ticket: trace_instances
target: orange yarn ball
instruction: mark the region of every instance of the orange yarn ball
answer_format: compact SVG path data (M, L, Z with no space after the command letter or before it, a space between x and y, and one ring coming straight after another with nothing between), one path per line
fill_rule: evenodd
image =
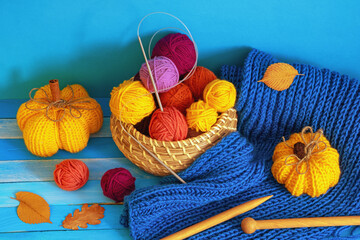
M176 108L183 113L186 113L186 109L194 102L194 99L192 93L190 89L187 85L181 83L176 86L168 91L164 93L160 93L159 96L160 94L161 101L164 107L172 106Z
M65 160L60 163L56 165L56 167L54 171L54 180L55 182L61 189L69 191L73 191L78 189L84 186L88 180L89 176L89 170L85 163L79 160L73 159L67 159L69 160Z
M188 130L188 126L184 115L178 110L174 107L164 107L162 112L159 108L153 114L150 122L149 129L149 133L152 138L162 141L177 141L185 139L187 136Z
M201 66L198 66L195 71L193 75L187 80L184 81L185 84L188 85L196 101L202 98L204 89L208 83L218 78L216 76L211 70Z

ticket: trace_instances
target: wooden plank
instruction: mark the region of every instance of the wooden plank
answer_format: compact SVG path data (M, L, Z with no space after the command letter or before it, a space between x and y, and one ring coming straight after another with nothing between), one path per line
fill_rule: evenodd
M17 201L9 197L14 197L16 192L21 191L29 191L37 194L43 197L49 204L54 205L72 204L95 203L113 203L114 201L104 196L101 187L99 180L89 180L81 189L74 191L66 191L59 188L53 181L45 182L32 182L10 183L4 183L0 184L0 207L13 207L18 205L18 201ZM147 179L137 179L135 183L136 189L154 185L159 184L159 178L153 178Z
M66 159L73 158L77 159L82 158L120 158L124 156L117 147L112 139L113 138L90 138L88 145L84 150L74 154L61 150L56 154L51 157L47 158L43 158L35 156L28 151L22 139L0 139L0 161L7 160L18 160L51 159Z
M4 99L0 100L0 110L1 108L0 114L0 118L3 119L7 119L16 118L17 111L21 104L29 100L27 99ZM109 106L109 102L110 98L95 98L101 106L103 113L104 117L109 117L111 114Z
M70 231L61 227L62 222L69 213L73 213L77 209L81 209L81 205L64 205L56 206L50 205L51 216L50 217L52 224L48 223L36 224L27 224L21 221L18 217L16 211L17 211L17 207L0 208L1 215L0 222L0 233L7 232L30 231L47 231L51 230L60 231ZM125 227L121 225L119 220L123 210L123 205L101 205L105 208L104 217L99 225L88 225L88 230L95 229L99 230L102 229L125 229Z
M125 229L117 229L113 230L88 230L66 231L48 231L30 232L8 233L0 233L0 239L10 239L33 240L50 240L48 239L55 240L75 240L84 239L88 240L97 239L95 240L102 239L130 240L132 239L130 236L129 230Z
M21 182L48 181L53 181L53 172L55 168L56 164L60 163L64 159L55 159L53 160L20 160L4 161L0 161L0 183ZM90 174L89 176L89 180L100 180L103 174L109 169L122 167L130 171L135 178L150 179L155 177L147 173L142 170L125 158L94 158L92 159L78 159L82 161L88 166Z
M0 114L0 118L16 118L17 111L21 104L28 100L22 99L3 99L1 100L0 101L0 110L1 108Z
M22 139L23 135L17 124L17 123L16 119L0 119L0 139ZM94 134L89 135L91 138L98 137L111 137L110 124L110 118L105 116L103 125L100 131Z

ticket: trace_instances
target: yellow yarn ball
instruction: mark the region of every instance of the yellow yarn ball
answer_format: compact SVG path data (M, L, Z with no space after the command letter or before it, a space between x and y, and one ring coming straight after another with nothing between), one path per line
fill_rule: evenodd
M205 88L203 93L203 97L204 101L208 103L211 107L215 108L218 112L224 112L233 107L234 107L236 99L236 90L233 84L229 81L216 79L207 84Z
M323 194L326 193L329 188L334 186L338 183L341 173L339 165L339 155L336 149L332 148L328 140L323 135L319 139L319 150L316 146L308 161L303 160L301 163L295 155L296 150L295 144L304 143L305 145L311 141L313 137L313 133L304 133L305 144L300 132L290 135L289 141L279 143L276 147L273 156L273 165L271 169L274 178L281 184L285 184L286 187L292 195L299 196L303 194L307 194L312 197L318 197ZM298 171L295 169L298 164ZM325 143L327 147L325 149Z
M216 123L218 115L216 109L210 106L205 102L201 100L197 101L199 102L195 102L187 109L186 110L187 114L186 117L189 128L198 131L206 132L209 131L212 126Z
M140 81L126 80L117 87L114 87L111 93L111 97L109 105L112 113L118 118L122 121L126 123L135 124L139 123L142 119L150 115L154 111L156 107L155 102L151 93L144 87Z

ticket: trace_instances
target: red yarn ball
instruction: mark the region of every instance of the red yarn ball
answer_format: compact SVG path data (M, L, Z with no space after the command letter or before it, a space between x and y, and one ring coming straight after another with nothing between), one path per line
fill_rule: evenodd
M152 52L152 58L156 56L163 56L167 57L172 60L175 64L178 70L180 75L188 73L193 67L195 63L196 59L196 54L194 44L186 34L176 33L172 33L174 34L169 34L158 41L155 45Z
M190 88L190 89L196 101L200 99L202 99L204 89L208 83L218 78L216 76L211 70L201 66L198 66L195 71L193 75L188 79L183 82Z
M186 113L186 109L194 102L194 99L191 91L188 86L182 83L181 83L176 86L168 91L164 93L160 93L159 96L160 94L161 101L164 107L171 106L175 107L176 108L180 111L185 114Z
M117 202L119 202L123 201L125 196L128 195L135 190L135 182L136 178L134 178L128 170L124 168L116 168L108 170L102 177L101 180L101 187L105 196Z
M150 122L149 129L149 133L152 138L162 141L177 141L185 139L187 136L188 131L188 127L185 116L178 110L174 107L164 107L162 112L159 108L153 114Z
M69 159L61 162L62 163L57 164L53 173L54 175L54 180L55 182L61 189L69 191L73 191L78 189L85 185L88 180L89 176L89 170L85 163L79 160L73 159Z

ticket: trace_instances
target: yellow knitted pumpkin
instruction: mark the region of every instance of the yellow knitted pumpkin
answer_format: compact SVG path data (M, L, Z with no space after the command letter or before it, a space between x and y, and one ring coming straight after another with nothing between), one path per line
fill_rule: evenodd
M52 156L60 149L75 153L80 151L86 147L91 133L95 133L101 129L103 121L103 114L100 106L97 101L89 97L88 93L81 85L75 84L66 87L60 92L57 80L51 80L49 85L46 85L37 90L33 98L21 105L17 113L17 122L19 127L23 133L24 142L30 152L37 156L46 157Z
M340 176L339 155L336 149L332 148L328 140L323 135L321 129L314 134L311 127L305 127L301 133L292 134L287 142L283 137L283 141L276 146L273 156L273 165L271 170L274 177L280 184L285 184L285 187L289 190L292 195L299 196L304 193L309 195L312 197L318 197L323 194L326 193L329 188L334 186L338 183Z

